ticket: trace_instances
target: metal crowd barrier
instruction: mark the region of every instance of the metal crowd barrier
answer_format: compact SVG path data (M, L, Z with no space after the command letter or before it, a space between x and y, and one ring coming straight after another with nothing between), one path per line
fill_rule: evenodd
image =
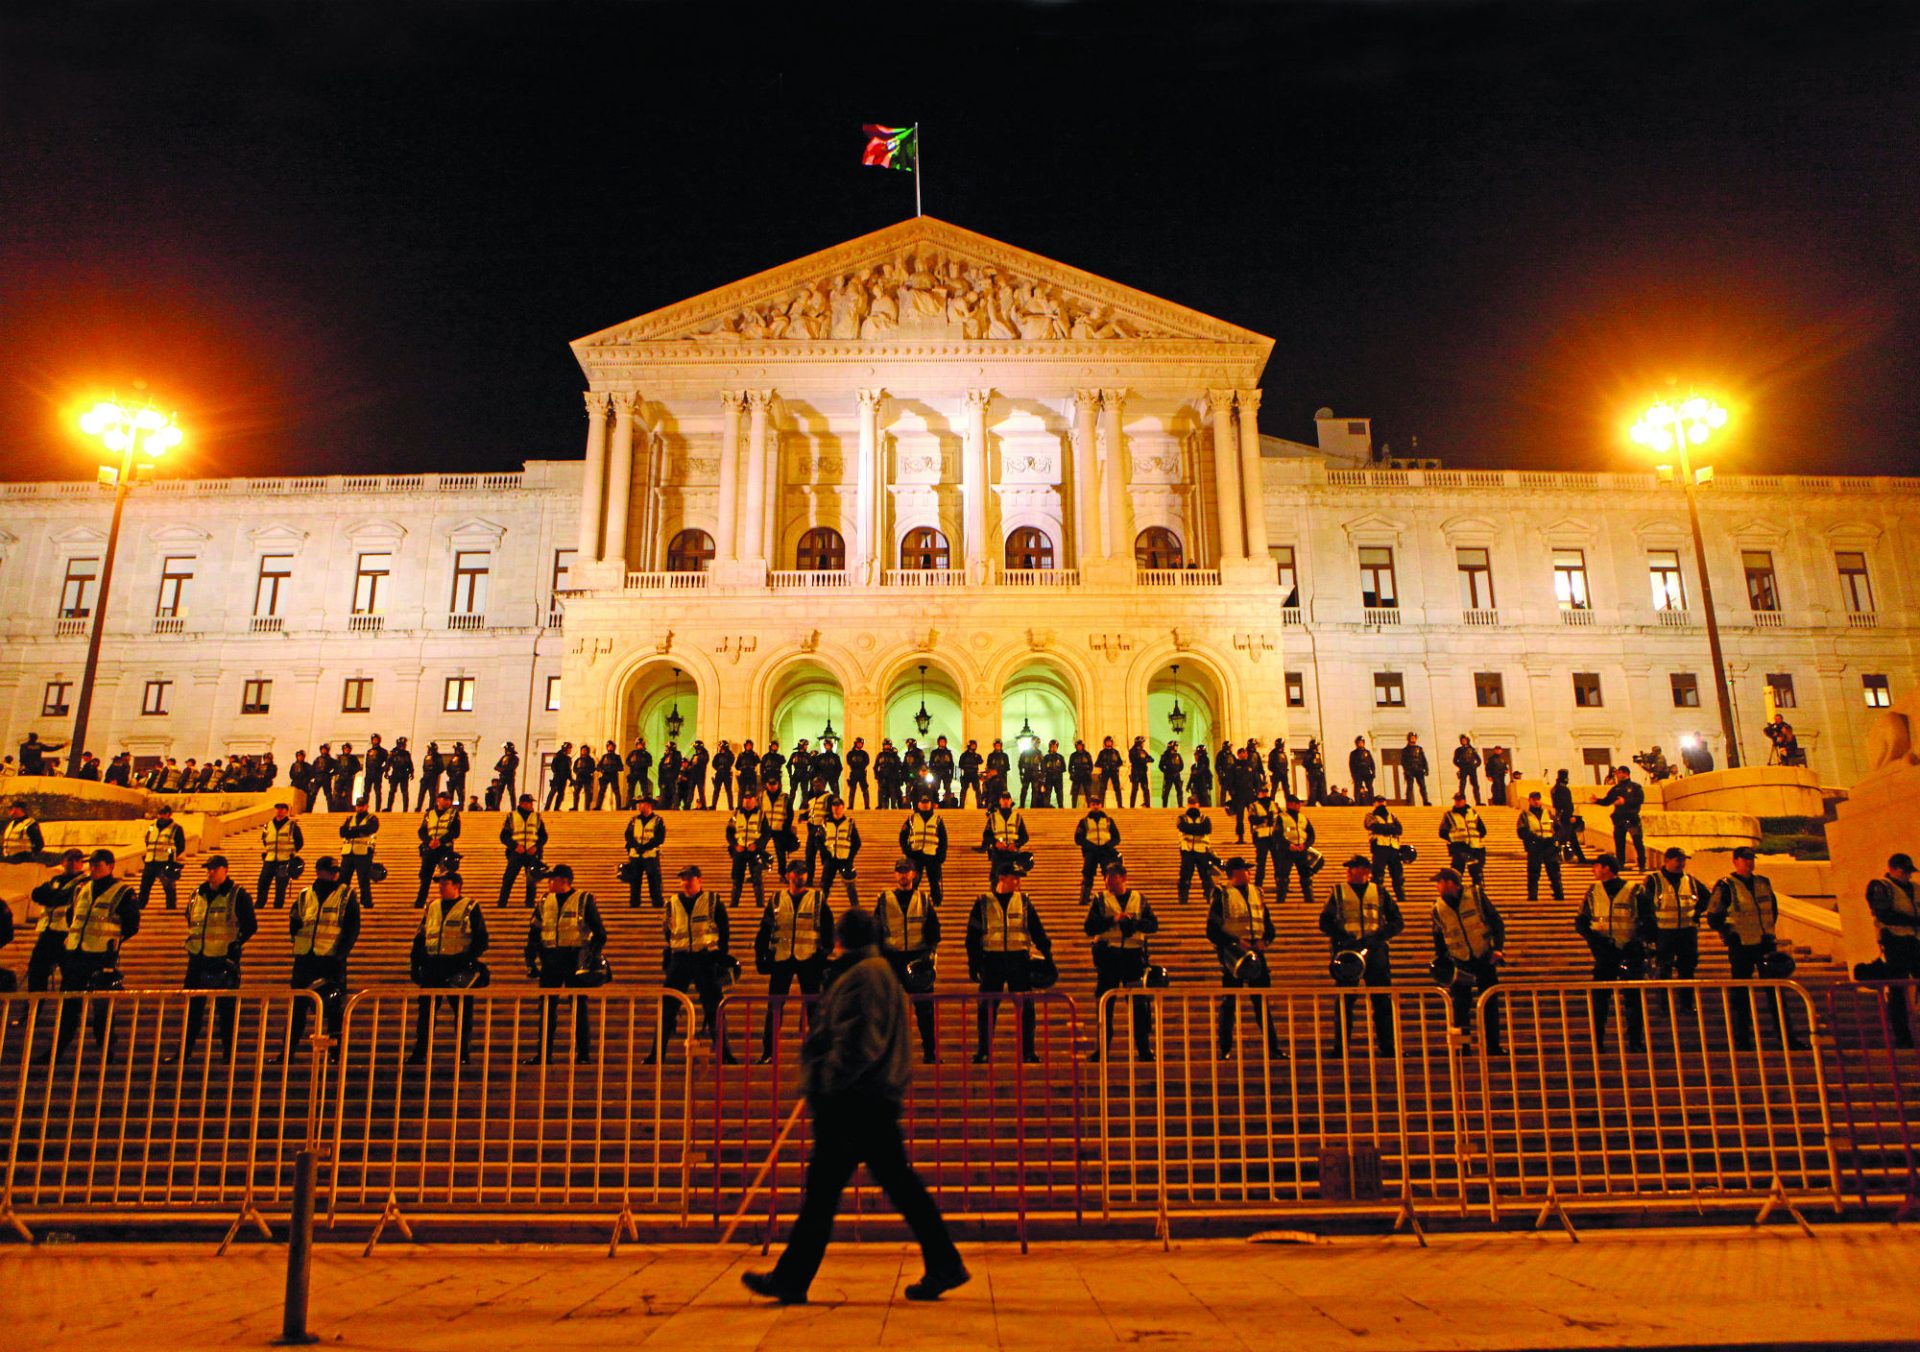
M1655 1208L1759 1205L1756 1224L1780 1207L1806 1228L1796 1200L1823 1196L1841 1205L1823 1069L1817 1050L1786 1050L1787 1040L1811 1039L1815 1010L1805 991L1790 981L1643 981L1570 985L1500 985L1477 1001L1478 1047L1471 1092L1482 1106L1491 1220L1498 1220L1503 1204L1538 1208L1536 1228L1552 1217L1574 1234L1568 1208L1591 1206ZM1504 1016L1507 1056L1488 1055L1485 1034L1495 1008ZM1603 1043L1594 1037L1596 1000L1607 1000L1610 1018ZM1631 1029L1636 1014L1644 1029L1643 1045L1636 1050Z
M1101 1214L1152 1211L1164 1241L1171 1215L1264 1215L1291 1212L1389 1212L1420 1236L1419 1208L1436 1204L1466 1210L1469 1148L1455 1051L1448 1036L1445 994L1431 987L1345 988L1317 985L1223 992L1117 991L1102 997L1099 1026L1113 1025L1108 1048L1099 1065L1098 1180ZM1151 1061L1139 1056L1136 1020L1152 1017ZM1230 1051L1223 1048L1220 1013L1224 1003L1232 1032ZM1350 1011L1351 1033L1339 1032Z
M296 1155L314 1141L327 1073L324 1041L295 1058L286 1058L290 1013L304 1005L309 1037L323 1038L321 1001L309 991L157 992L0 996L0 1128L7 1142L0 1220L31 1241L31 1226L84 1221L117 1224L177 1223L232 1216L222 1252L245 1224L271 1238L267 1216L291 1207ZM197 1005L203 1016L196 1055L180 1059L187 1019ZM232 1016L231 1055L225 1054L221 1025Z
M343 1219L372 1219L369 1254L390 1224L408 1238L419 1220L603 1222L611 1229L610 1252L625 1237L638 1238L637 1217L664 1216L683 1226L689 1217L699 1151L694 1135L692 1059L680 1047L650 1065L663 1004L677 1011L683 1034L697 1016L694 1005L679 992L641 988L564 989L547 996L518 990L423 991L411 986L363 989L346 1009L325 1188L327 1225ZM575 1006L586 1011L593 1043L591 1059L575 1060ZM423 999L427 1022L425 1056L410 1064ZM539 1062L549 1000L555 1009L550 1060ZM462 1057L459 1000L471 1000L467 1055Z
M1917 1104L1912 1099L1913 1087L1920 1084L1920 1054L1913 1049L1913 1026L1920 1007L1920 980L1860 982L1836 985L1827 992L1828 1022L1842 1107L1850 1187L1865 1207L1877 1197L1897 1199L1896 1222L1920 1214L1920 1163L1915 1144Z
M1080 1025L1076 1002L1063 992L1047 991L1012 995L953 994L912 996L916 1011L908 1026L915 1075L901 1123L911 1161L947 1215L979 1221L1011 1221L1024 1253L1032 1212L1083 1217ZM800 1092L794 1047L804 1031L806 1001L796 991L786 1002L768 1066L756 1067L769 1000L765 995L729 995L720 1006L719 1025L739 1065L715 1061L710 1101L704 1106L714 1143L713 1212L715 1223L734 1207L750 1202L764 1206L763 1249L778 1231L780 1218L798 1213L811 1126L808 1118L775 1153L773 1147ZM978 1009L998 1007L986 1063L974 1064ZM918 1009L932 1018L938 1061L922 1064ZM1030 1004L1034 1014L1036 1063L1021 1057L1021 1011ZM867 1202L863 1190L855 1186L844 1220L858 1228ZM756 1173L772 1152L775 1159L757 1194L749 1197Z

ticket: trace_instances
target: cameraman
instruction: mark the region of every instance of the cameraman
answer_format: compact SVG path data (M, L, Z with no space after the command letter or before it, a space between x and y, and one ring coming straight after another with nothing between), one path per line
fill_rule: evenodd
M1641 818L1645 797L1644 789L1633 781L1630 770L1623 765L1613 768L1613 781L1603 796L1596 801L1598 806L1611 807L1614 832L1614 857L1617 868L1625 865L1627 839L1631 838L1636 852L1638 871L1645 872L1647 865Z
M1764 726L1763 731L1771 745L1770 763L1786 766L1806 766L1806 756L1798 741L1792 725L1786 722L1783 715L1776 712L1771 721Z

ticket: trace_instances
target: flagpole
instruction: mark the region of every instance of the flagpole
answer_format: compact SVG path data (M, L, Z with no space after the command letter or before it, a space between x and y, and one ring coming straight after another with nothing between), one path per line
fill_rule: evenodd
M914 125L914 147L915 161L914 168L916 199L916 218L922 216L921 180L921 167L922 159L920 139L920 127L917 121Z

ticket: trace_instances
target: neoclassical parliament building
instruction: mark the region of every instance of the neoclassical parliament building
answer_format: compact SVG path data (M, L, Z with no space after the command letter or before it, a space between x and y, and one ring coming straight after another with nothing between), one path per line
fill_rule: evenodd
M1684 494L1650 467L1539 473L1380 460L1366 418L1320 413L1310 442L1259 433L1260 386L1271 343L1261 335L932 218L915 218L585 337L572 344L586 378L584 460L529 460L521 472L156 480L132 494L116 565L89 750L182 759L364 743L368 734L465 744L484 766L511 740L533 765L565 741L665 744L675 714L681 740L911 737L923 709L931 740L1148 736L1157 755L1179 704L1182 743L1320 738L1334 767L1358 734L1387 750L1384 787L1397 788L1396 748L1417 731L1440 771L1458 734L1508 746L1523 774L1570 768L1578 782L1637 751L1698 736L1725 765ZM1913 683L1920 577L1897 524L1920 484L1890 477L1724 475L1700 494L1708 558L1746 761L1765 760L1759 727L1772 694L1829 783L1858 777L1868 722ZM8 744L67 737L101 578L110 496L91 482L0 484L0 711Z

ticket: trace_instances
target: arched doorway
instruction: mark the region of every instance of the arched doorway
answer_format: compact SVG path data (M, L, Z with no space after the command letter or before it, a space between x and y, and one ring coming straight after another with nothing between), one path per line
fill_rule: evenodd
M621 752L630 749L636 737L644 737L657 762L670 742L676 742L683 752L689 750L700 732L700 697L698 685L685 669L657 662L644 667L629 683L623 707Z
M1001 694L1001 736L1010 755L1018 756L1022 735L1028 730L1044 753L1050 740L1058 740L1062 754L1070 754L1078 731L1076 688L1060 669L1046 662L1034 661L1023 664L1008 677Z
M1210 672L1199 664L1184 661L1164 664L1148 681L1146 738L1155 761L1170 740L1178 742L1182 756L1191 764L1194 747L1204 743L1212 754L1225 730L1220 714L1223 707L1218 687Z
M790 750L803 737L815 749L829 735L838 745L843 743L846 725L844 694L839 680L815 662L799 662L783 670L776 678L771 690L769 735L778 741L783 751Z
M897 673L887 691L882 734L893 741L896 750L903 750L907 738L915 738L923 748L931 747L939 736L945 735L955 751L964 746L963 708L958 681L941 667L928 663L923 668L916 662ZM926 731L920 732L917 721L923 709L926 715Z
M1183 549L1179 537L1169 529L1155 526L1143 529L1135 539L1136 567L1151 570L1172 570L1184 567Z

